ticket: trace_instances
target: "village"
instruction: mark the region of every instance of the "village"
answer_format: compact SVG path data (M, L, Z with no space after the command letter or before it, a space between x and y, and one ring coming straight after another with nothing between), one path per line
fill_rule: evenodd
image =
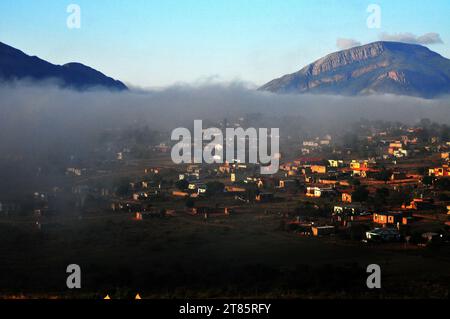
M373 246L394 251L426 250L436 246L448 247L450 243L450 139L431 135L421 126L397 125L379 128L375 124L364 123L366 135L357 137L357 141L345 142L346 135L337 142L331 134L301 140L294 144L290 141L281 141L287 148L281 148L280 170L274 175L261 175L259 165L235 161L222 164L173 164L170 159L171 142L159 141L151 146L149 159L135 158L131 147L108 147L114 157L98 166L98 161L84 162L88 165L66 167L59 184L46 189L39 189L27 195L26 200L14 200L2 199L0 205L0 223L29 225L33 232L50 233L62 223L72 220L78 221L127 220L138 229L140 224L177 223L210 226L213 232L216 226L225 227L241 216L253 216L258 224L269 218L274 227L271 231L285 234L294 240L304 238L341 245Z
M281 216L286 229L307 236L329 236L341 233L351 233L352 237L368 241L390 242L396 240L417 243L446 242L450 223L450 142L437 136L430 136L424 141L421 127L407 127L393 131L372 129L372 133L364 137L364 151L368 156L364 157L350 149L336 147L331 135L301 141L298 146L298 156L286 161L282 161L278 173L271 175L261 175L259 165L242 163L237 160L220 164L171 164L169 144L161 143L151 147L162 165L139 168L147 162L128 159L130 150L125 149L116 153L116 159L108 164L121 170L133 168L131 176L124 176L111 187L98 187L98 180L110 178L108 170L98 170L92 175L92 170L84 167L68 167L65 172L71 187L54 187L52 192L39 191L32 193L29 215L35 215L37 225L48 215L56 214L50 204L58 197L72 197L76 208L85 215L98 213L111 214L125 213L135 220L184 214L199 216L206 221L214 216L250 213L260 211ZM23 208L20 201L1 200L0 211L1 217L12 217Z

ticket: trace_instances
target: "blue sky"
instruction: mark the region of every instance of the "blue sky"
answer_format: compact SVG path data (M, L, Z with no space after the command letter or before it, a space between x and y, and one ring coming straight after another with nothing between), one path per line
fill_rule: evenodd
M196 83L213 79L220 81L230 81L237 80L261 84L281 75L294 72L326 54L337 51L336 40L340 38L354 39L362 43L376 41L382 33L412 33L418 36L432 32L439 34L443 43L428 46L450 59L450 1L446 0L276 0L54 0L0 0L0 41L57 64L77 61L91 66L127 83L147 87L159 87L181 82ZM66 25L67 14L66 9L71 2L81 7L81 29L68 29ZM366 22L369 15L366 10L371 3L380 4L381 10L381 29L368 29Z

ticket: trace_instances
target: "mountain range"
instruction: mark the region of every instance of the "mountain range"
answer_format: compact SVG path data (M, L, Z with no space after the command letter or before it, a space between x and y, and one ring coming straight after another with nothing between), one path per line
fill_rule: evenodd
M330 54L305 67L298 72L280 77L262 86L259 90L280 93L298 94L302 93L340 95L348 95L391 94L433 98L443 95L450 94L450 60L421 45L393 42L380 41Z
M379 41L330 54L305 67L298 72L283 76L262 86L259 90L277 93L300 94L305 93L354 96L359 95L382 94L391 94L413 96L425 98L433 98L450 94L450 60L421 45L396 42ZM0 82L6 82L18 80L49 81L56 81L60 86L80 90L84 90L97 87L120 91L128 89L126 85L88 66L78 63L70 63L62 65L56 65L34 56L30 56L15 48L0 42Z
M8 82L17 80L48 81L56 81L60 86L80 90L84 90L92 88L105 88L109 90L115 90L122 91L128 89L126 85L119 81L107 76L96 70L80 63L70 63L62 65L57 65L50 63L35 56L30 56L19 50L10 46L0 42L0 81Z

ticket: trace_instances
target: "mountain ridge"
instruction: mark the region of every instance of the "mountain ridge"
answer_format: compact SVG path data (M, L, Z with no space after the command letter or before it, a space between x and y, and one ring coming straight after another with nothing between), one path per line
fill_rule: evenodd
M273 80L260 87L259 90L277 93L307 93L353 95L382 94L386 93L431 98L450 93L450 60L445 58L424 46L398 42L379 41L332 53L306 66L299 71Z
M105 75L105 74L81 63L73 62L62 65L53 64L38 57L28 55L22 51L4 43L0 42L0 81L9 82L19 80L31 80L39 82L51 80L55 80L60 86L80 90L85 90L97 87L120 91L128 90L127 86L121 82Z

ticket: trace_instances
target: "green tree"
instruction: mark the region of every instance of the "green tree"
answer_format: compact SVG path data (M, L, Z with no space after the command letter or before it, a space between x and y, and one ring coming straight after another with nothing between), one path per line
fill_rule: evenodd
M216 194L223 193L225 186L223 183L215 181L213 181L206 184L208 194Z
M131 189L129 181L125 179L122 179L118 181L116 185L116 191L117 195L121 196L125 196L128 195Z
M367 201L369 196L369 192L365 186L360 186L356 188L352 195L352 197L353 201L358 202L363 202Z
M185 203L185 206L188 208L194 208L195 206L195 202L192 198L188 198Z
M189 182L184 179L182 180L178 180L175 184L178 189L182 191L187 189L189 185Z

